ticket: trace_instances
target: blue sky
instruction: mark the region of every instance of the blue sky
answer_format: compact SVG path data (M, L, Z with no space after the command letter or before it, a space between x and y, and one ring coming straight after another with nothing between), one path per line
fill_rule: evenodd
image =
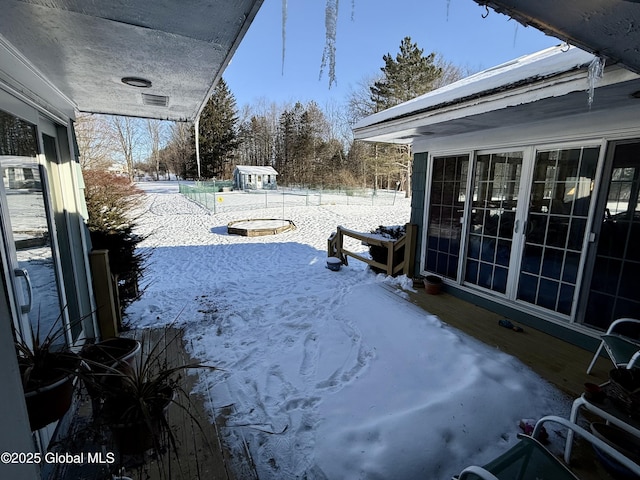
M470 67L475 71L491 67L513 59L561 43L557 39L547 36L532 28L523 26L503 15L491 11L486 19L482 17L487 11L471 0L342 0L340 4L337 38L336 74L337 82L329 88L328 70L319 78L324 41L325 0L288 0L284 71L282 63L282 0L264 0L262 7L225 72L224 77L236 99L238 107L262 99L278 103L315 100L321 107L331 100L342 104L350 90L357 89L359 83L377 74L383 65L382 56L387 53L397 54L401 40L408 35L426 54L436 51L455 64Z

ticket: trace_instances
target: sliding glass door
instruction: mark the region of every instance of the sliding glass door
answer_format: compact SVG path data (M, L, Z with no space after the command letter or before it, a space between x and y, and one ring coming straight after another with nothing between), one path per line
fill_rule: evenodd
M518 282L517 299L567 316L571 314L575 300L584 255L589 212L592 199L600 147L557 149L537 152L533 170L523 250Z
M536 149L530 147L519 150L478 152L475 156L467 155L433 156L428 198L424 268L428 273L436 273L459 284L488 291L509 301L526 303L569 317L575 314L577 294L584 265L590 225L589 219L600 152L600 146L583 146L574 148Z
M639 318L640 306L640 229L640 141L614 145L613 152L605 183L606 192L596 214L596 241L590 244L592 249L593 265L584 316L584 323L600 328L605 329L616 319L626 317Z
M507 295L509 269L514 248L513 238L515 233L523 162L523 152L477 154L472 194L468 236L468 244L465 265L465 282Z

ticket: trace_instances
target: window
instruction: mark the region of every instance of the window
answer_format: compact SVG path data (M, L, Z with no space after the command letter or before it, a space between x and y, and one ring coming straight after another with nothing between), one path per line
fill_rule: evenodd
M522 171L523 152L504 152L506 153L479 154L476 161L467 255L465 266L465 281L501 293L507 293L508 270L511 259L516 213L518 205L520 180Z
M468 171L469 159L467 155L457 156L437 157L433 158L433 167L430 191L429 219L427 229L427 241L425 269L430 272L436 273L452 279L456 279L458 264L462 229L461 220L464 213L465 193Z

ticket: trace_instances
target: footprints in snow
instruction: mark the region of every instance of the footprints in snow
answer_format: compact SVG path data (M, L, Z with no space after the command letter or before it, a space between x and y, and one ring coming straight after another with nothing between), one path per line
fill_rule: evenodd
M359 330L350 320L339 315L348 289L339 289L328 292L313 291L297 285L273 287L269 285L247 293L246 285L233 285L232 281L224 291L216 291L215 302L202 302L202 314L212 316L210 328L217 328L216 345L227 348L221 351L225 359L226 380L231 382L236 410L232 421L261 444L254 453L261 458L260 465L279 474L289 471L291 479L309 470L309 449L315 445L314 427L319 420L318 408L324 392L336 392L359 376L368 366L374 355L373 350L366 345ZM258 295L276 298L260 308L254 308L261 303L252 300ZM245 426L265 425L266 430L283 433L269 434ZM264 359L272 359L272 364L265 364Z

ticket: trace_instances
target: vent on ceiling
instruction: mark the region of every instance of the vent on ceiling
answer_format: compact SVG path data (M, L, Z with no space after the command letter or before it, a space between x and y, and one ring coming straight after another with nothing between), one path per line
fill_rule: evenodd
M143 104L149 106L166 107L168 106L169 98L168 96L155 95L151 94L142 93Z

